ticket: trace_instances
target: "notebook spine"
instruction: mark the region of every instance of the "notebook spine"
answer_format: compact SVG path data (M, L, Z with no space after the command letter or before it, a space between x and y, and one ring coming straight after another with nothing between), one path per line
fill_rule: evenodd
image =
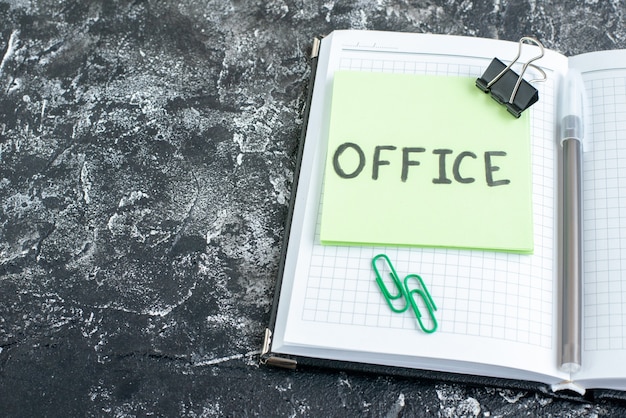
M309 116L317 67L318 57L321 45L321 38L314 37L309 58L311 68L310 75L310 80L308 84L304 106L301 135L298 143L297 158L293 179L287 217L286 216L283 241L281 245L281 251L274 296L270 317L269 326L270 330L274 329L278 306L286 259L286 254L289 241L294 208L300 173L300 168L302 163L304 144L306 137Z

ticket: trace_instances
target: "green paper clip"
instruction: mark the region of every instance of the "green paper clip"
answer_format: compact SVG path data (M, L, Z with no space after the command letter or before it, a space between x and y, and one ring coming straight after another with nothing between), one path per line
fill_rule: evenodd
M416 274L410 274L405 277L404 283L405 289L409 289L408 283L409 279L414 278L418 281L422 288L412 289L408 291L408 300L416 316L418 322L422 330L427 333L432 333L437 330L438 325L434 313L437 309L437 308L428 290L421 277ZM432 325L430 329L426 328L422 320L422 316L413 294L420 295L431 319Z
M409 298L405 288L399 278L394 267L388 257L384 254L379 254L373 258L372 263L373 268L376 274L376 281L392 311L396 313L403 313L408 309L409 305L407 302ZM390 274L391 279L397 290L397 294L392 294L388 289L377 267L376 262L379 258L383 258L387 267L390 271L389 276ZM404 299L405 303L404 308L399 309L394 306L393 302L400 299Z
M438 326L434 313L437 308L425 284L420 276L416 274L408 274L402 283L393 265L386 254L378 254L372 260L372 266L376 275L376 281L388 305L393 312L398 313L403 313L411 306L420 327L426 333L431 333L435 332ZM385 283L377 265L378 259L382 259L389 270L389 275L396 290L393 294ZM430 328L425 325L418 304L414 295L418 295L422 300L425 307L429 314L432 324ZM409 281L412 279L417 280L421 288L409 288ZM403 308L397 308L393 303L401 299L405 301Z

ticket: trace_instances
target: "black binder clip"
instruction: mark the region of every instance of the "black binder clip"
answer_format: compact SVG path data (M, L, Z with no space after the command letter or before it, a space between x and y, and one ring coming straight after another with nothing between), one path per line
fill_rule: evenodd
M530 85L530 82L541 81L546 81L546 73L539 67L530 63L544 56L544 49L542 44L536 39L529 37L522 37L519 42L518 54L508 66L497 58L494 58L482 76L476 80L476 86L486 93L491 93L491 97L500 104L505 105L508 111L518 119L522 112L538 101L538 93L537 89ZM525 62L519 75L510 68L517 62L521 55L522 45L533 44L540 48L540 54ZM531 66L543 75L543 79L535 79L527 81L522 77L529 65Z

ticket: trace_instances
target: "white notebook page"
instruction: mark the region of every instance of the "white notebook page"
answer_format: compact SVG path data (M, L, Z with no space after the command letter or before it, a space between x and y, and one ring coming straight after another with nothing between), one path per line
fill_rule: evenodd
M428 368L429 362L421 364L416 358L436 358L496 365L564 377L556 370L557 320L557 301L555 218L555 160L553 70L566 62L563 58L550 53L541 63L550 78L544 83L537 84L541 100L531 108L533 175L534 255L526 255L468 250L323 246L319 240L319 219L325 146L325 134L328 124L329 95L333 72L339 69L475 77L479 77L495 55L504 60L515 57L517 44L475 39L367 32L334 32L331 54L320 57L315 96L302 168L303 177L299 186L273 345L273 349L286 353ZM427 335L418 330L413 313L395 314L388 308L375 282L371 264L372 257L380 253L388 254L400 276L412 273L421 275L439 309L436 314L440 328L433 334ZM462 372L456 364L439 367ZM494 112L502 110L494 100ZM324 348L339 350L332 354Z
M626 275L626 50L586 54L571 58L571 64L582 72L587 94L587 114L585 130L583 166L584 196L584 287L583 305L584 309L583 330L583 369L576 378L603 377L607 378L626 377Z

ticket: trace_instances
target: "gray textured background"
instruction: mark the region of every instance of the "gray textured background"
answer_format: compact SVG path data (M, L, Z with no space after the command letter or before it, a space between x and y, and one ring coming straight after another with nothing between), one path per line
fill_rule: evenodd
M509 414L563 416L626 416L626 405L607 401L571 402L532 392L334 371L289 372L257 366L264 327L268 321L294 168L308 74L306 55L312 36L343 28L359 28L452 34L517 40L521 35L535 35L548 47L569 54L626 47L625 0L543 1L289 0L122 1L0 0L0 416L413 416L499 416Z

